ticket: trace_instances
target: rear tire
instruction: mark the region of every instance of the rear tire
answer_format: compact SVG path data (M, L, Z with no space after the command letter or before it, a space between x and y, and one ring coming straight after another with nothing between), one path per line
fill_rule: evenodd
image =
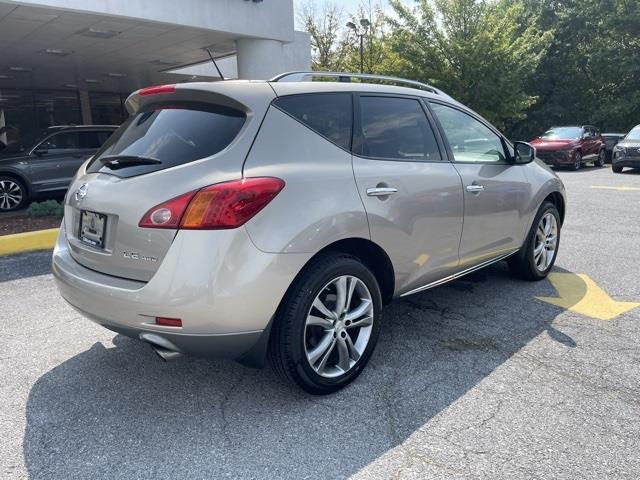
M24 206L27 201L27 190L24 184L19 180L13 177L5 176L0 175L0 212L6 212L16 210Z
M379 333L382 304L380 288L374 275L356 256L340 253L329 253L313 261L306 267L290 287L281 304L276 315L270 339L269 359L275 370L282 378L297 385L309 393L319 395L332 393L348 385L359 375L367 363L375 347ZM340 290L346 300L340 305Z
M596 160L595 162L594 160L594 166L599 167L604 167L605 163L606 154L604 150L604 149L600 151Z
M522 247L514 256L510 257L508 261L511 272L520 279L532 281L544 280L554 265L560 243L561 226L559 213L555 205L549 202L544 202L537 213L528 235Z
M615 173L622 173L623 167L618 165L612 165L612 171Z

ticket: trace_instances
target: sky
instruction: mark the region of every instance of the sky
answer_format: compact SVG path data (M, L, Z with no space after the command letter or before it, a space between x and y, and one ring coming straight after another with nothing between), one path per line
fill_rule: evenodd
M390 10L387 0L311 0L312 2L318 4L319 7L326 2L342 6L346 14L347 12L355 12L361 4L368 6L370 2L374 6L377 4L381 5L383 9L387 12ZM297 12L301 5L305 4L310 0L294 0L294 6ZM413 0L403 0L403 3L412 4Z

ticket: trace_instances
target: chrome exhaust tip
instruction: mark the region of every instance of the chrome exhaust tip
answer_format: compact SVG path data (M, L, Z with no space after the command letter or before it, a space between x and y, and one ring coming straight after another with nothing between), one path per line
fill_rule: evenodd
M164 361L174 360L182 356L182 355L170 341L165 338L153 333L144 332L139 335L139 339L149 344L155 353Z
M174 360L182 356L181 352L174 351L153 345L151 345L154 352L165 362L169 361Z

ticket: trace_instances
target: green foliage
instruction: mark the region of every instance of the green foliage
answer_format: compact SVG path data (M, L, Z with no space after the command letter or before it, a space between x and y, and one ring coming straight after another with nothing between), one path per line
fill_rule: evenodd
M570 0L561 2L550 0L528 1L527 9L539 16L541 28L553 30L554 36L548 53L540 64L528 90L539 97L538 105L528 110L526 121L517 123L512 130L514 135L529 138L553 124L595 124L605 131L625 132L640 122L640 8L640 2L625 0Z
M552 39L552 32L542 32L535 22L521 22L525 7L522 1L422 0L416 8L408 8L398 0L391 0L397 18L388 20L392 26L392 47L401 59L403 73L412 78L432 84L480 113L499 128L506 128L515 120L524 118L526 109L535 104L537 97L529 93L525 88L542 59Z
M317 70L360 71L360 46L358 37L343 26L348 19L357 24L365 17L372 23L363 41L364 72L395 75L431 83L477 111L514 139L530 139L553 125L595 124L605 131L625 132L640 122L640 0L416 0L411 7L406 0L388 0L393 11L387 18L379 4L345 14L338 3L327 3L320 9L310 0L300 19L311 34L313 53L313 68Z
M50 216L58 218L62 218L64 214L64 208L62 204L54 200L48 200L41 202L35 202L31 203L27 210L27 214L31 217L45 217Z

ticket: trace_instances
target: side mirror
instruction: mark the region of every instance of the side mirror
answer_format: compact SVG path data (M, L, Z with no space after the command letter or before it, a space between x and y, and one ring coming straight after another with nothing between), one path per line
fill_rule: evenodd
M535 159L536 152L535 148L527 142L518 141L514 143L514 164L519 165L526 164L531 162Z

